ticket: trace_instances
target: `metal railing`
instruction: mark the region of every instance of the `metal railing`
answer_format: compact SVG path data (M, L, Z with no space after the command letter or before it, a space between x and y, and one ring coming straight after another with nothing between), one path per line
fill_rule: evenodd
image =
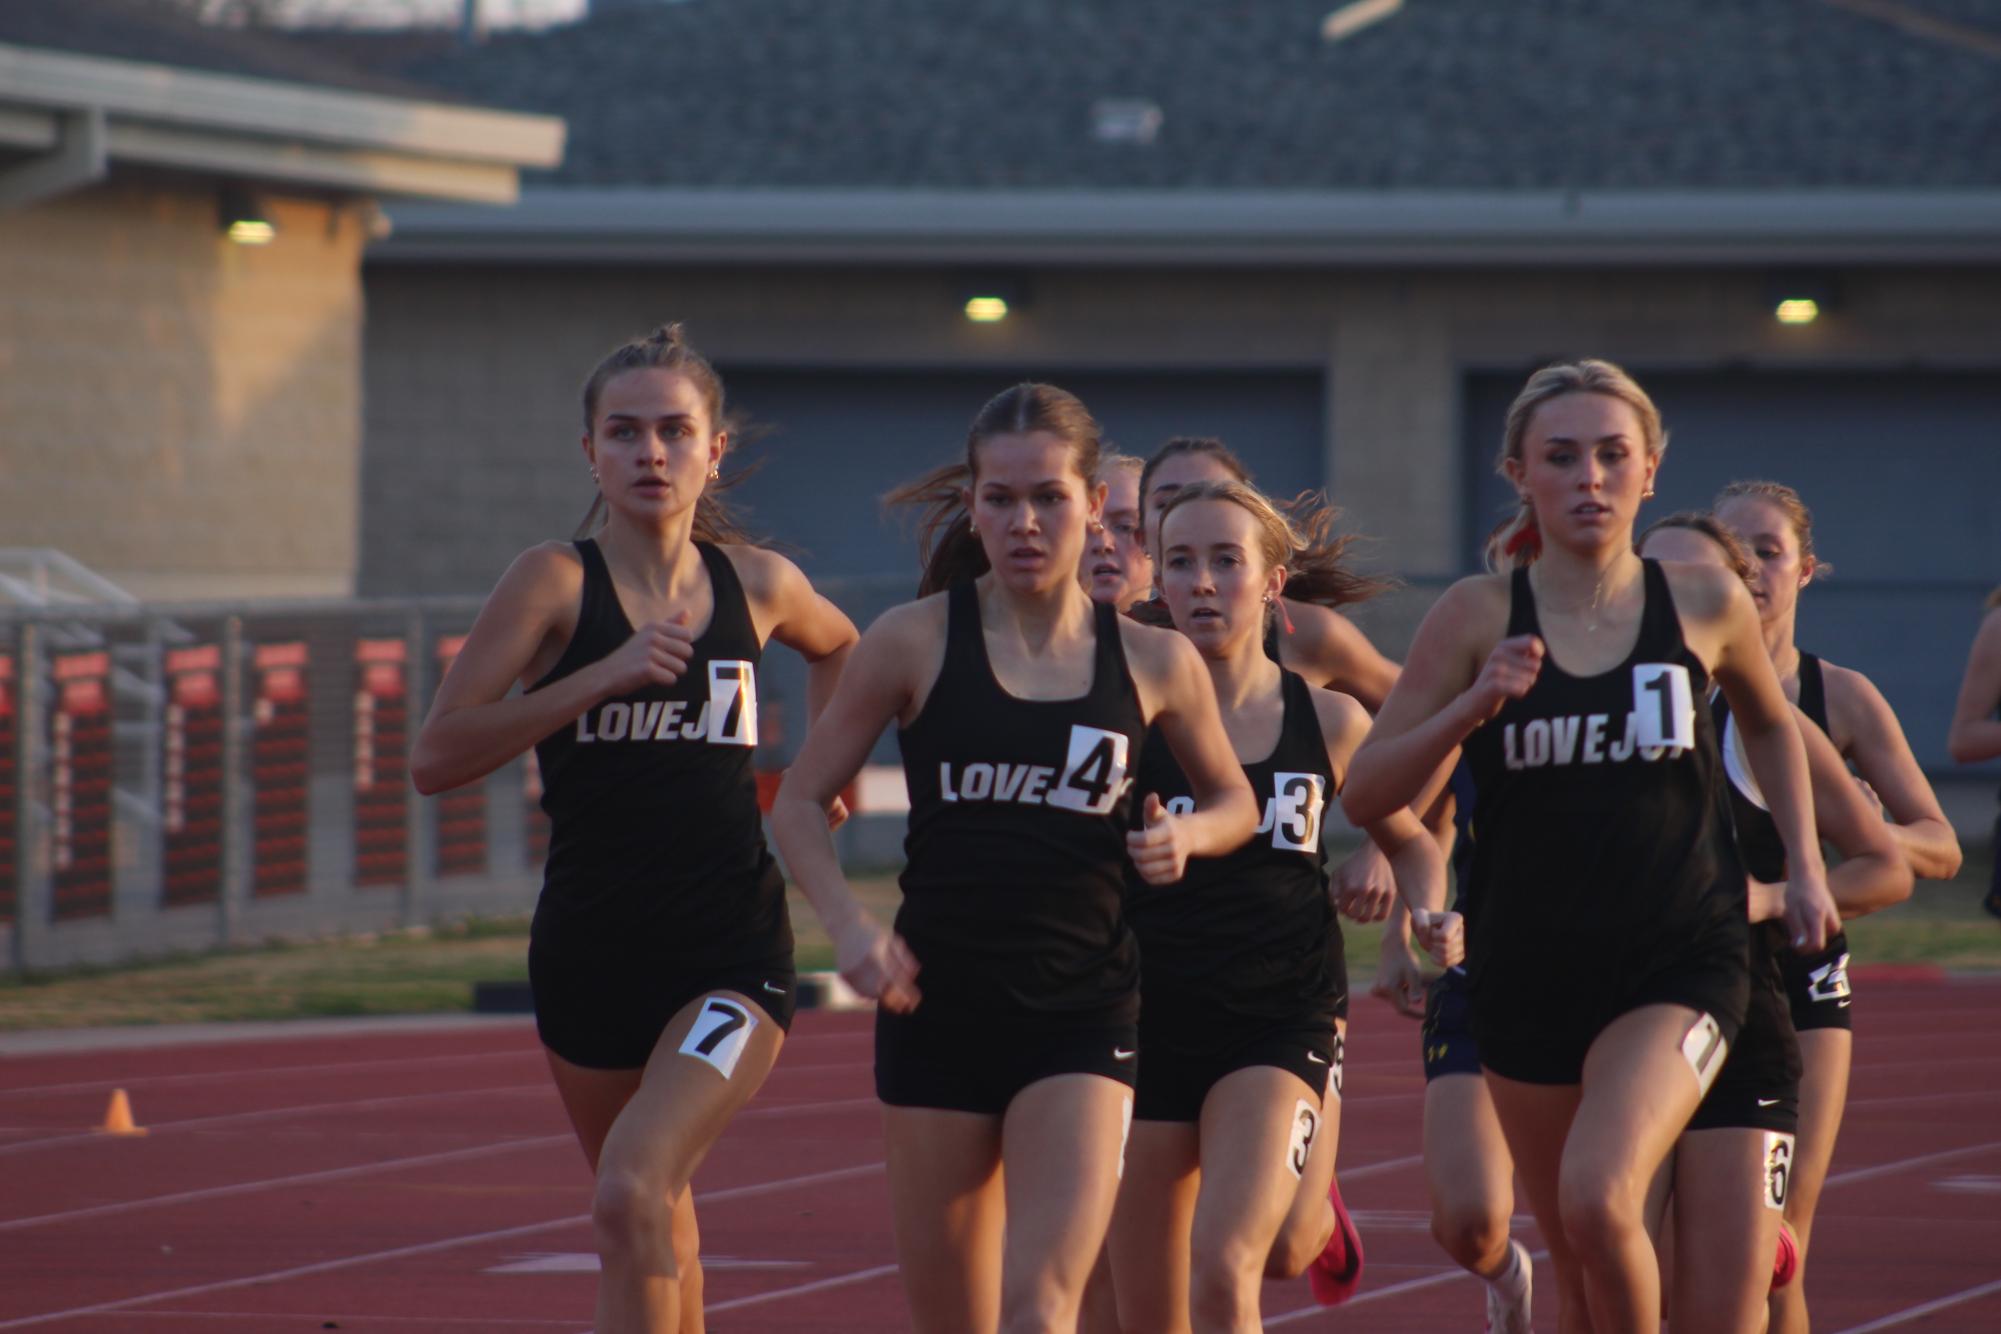
M539 887L548 834L532 752L471 786L427 799L408 782L408 753L431 697L481 605L476 597L140 604L116 588L80 585L66 566L23 558L0 570L36 596L0 600L0 973L48 970L253 943L382 930L530 911ZM778 769L803 738L804 722L787 705L805 698L804 666L790 653L770 652L760 675L759 767ZM829 580L820 585L861 624L910 591L908 577ZM901 820L859 822L841 837L843 856L870 863L894 859Z

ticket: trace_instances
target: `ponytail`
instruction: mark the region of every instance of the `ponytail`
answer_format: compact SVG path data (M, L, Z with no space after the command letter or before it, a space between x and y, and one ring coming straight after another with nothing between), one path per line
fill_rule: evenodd
M921 574L918 590L919 598L943 590L959 580L977 578L991 568L984 549L972 526L965 500L973 475L967 464L957 463L942 466L919 478L895 488L884 497L885 507L911 506L918 510Z
M1286 562L1288 576L1283 595L1293 601L1316 604L1331 610L1365 601L1396 588L1395 580L1356 573L1345 564L1350 547L1359 539L1351 535L1335 537L1331 531L1340 511L1327 503L1324 492L1304 491L1280 508L1291 524L1295 544Z

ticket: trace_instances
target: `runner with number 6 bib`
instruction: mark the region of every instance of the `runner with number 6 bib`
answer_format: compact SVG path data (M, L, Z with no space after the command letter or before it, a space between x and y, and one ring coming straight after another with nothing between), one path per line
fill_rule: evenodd
M1950 879L1962 860L1958 841L1886 700L1866 676L1798 650L1794 640L1799 594L1817 577L1826 578L1833 568L1815 556L1811 515L1796 490L1778 482L1734 482L1719 492L1713 509L1717 519L1734 533L1753 558L1752 590L1766 647L1790 700L1830 738L1837 750L1863 780L1916 877ZM1771 1310L1772 1334L1801 1334L1808 1328L1803 1276L1813 1219L1841 1122L1852 1055L1852 1001L1846 933L1838 933L1817 951L1786 951L1782 959L1793 1019L1799 1033L1803 1063L1799 1141L1786 1217L1801 1250L1801 1280L1774 1294Z
M793 1011L792 939L780 875L763 841L752 760L757 737L757 670L768 639L798 650L809 662L809 705L825 700L856 636L852 625L783 557L749 544L715 497L729 440L720 379L674 324L612 352L583 387L584 456L600 493L583 527L606 515L596 536L535 547L518 558L489 598L440 689L411 758L414 782L426 794L475 781L535 745L553 832L528 950L537 1025L559 1093L597 1180L591 1209L601 1265L595 1328L601 1334L701 1330L701 1279L690 1177L735 1111L753 1096L774 1062Z
M1725 702L1717 699L1713 710L1726 777L1731 827L1746 871L1751 927L1751 990L1746 1022L1720 1074L1684 1131L1658 1184L1656 1218L1672 1203L1674 1275L1664 1294L1673 1331L1759 1329L1769 1292L1795 1279L1799 1251L1782 1218L1796 1172L1801 1056L1781 968L1787 942L1778 922L1786 873L1785 853ZM1829 889L1845 917L1875 910L1908 897L1913 877L1894 839L1818 727L1797 719L1810 764L1817 832L1843 855L1829 877ZM1731 534L1708 515L1684 512L1659 520L1641 537L1640 553L1659 560L1724 566L1749 583L1752 562Z
M1474 782L1472 885L1477 906L1468 943L1474 1035L1502 1130L1557 1270L1561 1326L1621 1334L1658 1329L1659 1272L1643 1219L1645 1189L1714 1077L1743 1019L1748 989L1745 885L1721 812L1719 756L1704 700L1712 676L1728 698L1788 853L1787 928L1804 947L1817 949L1837 923L1812 825L1804 747L1762 644L1749 595L1726 571L1643 562L1632 550L1634 520L1666 445L1657 410L1637 384L1611 363L1588 361L1547 366L1532 376L1509 410L1499 467L1517 489L1521 511L1495 534L1489 559L1509 572L1465 579L1450 588L1421 624L1402 675L1353 763L1343 808L1362 824L1410 802L1461 742Z
M1360 1266L1359 1246L1327 1202L1338 1135L1342 1044L1348 996L1342 939L1328 891L1320 820L1369 721L1353 699L1311 687L1263 652L1264 631L1292 568L1312 569L1319 585L1340 583L1339 544L1311 541L1254 488L1234 481L1191 483L1156 518L1160 584L1177 628L1193 642L1208 668L1233 749L1264 815L1250 842L1222 857L1192 858L1180 880L1164 885L1129 876L1128 911L1142 953L1141 1070L1132 1139L1109 1243L1122 1328L1155 1331L1256 1328L1268 1255L1299 1194L1316 1202L1308 1254L1333 1253L1314 1290L1327 1301L1346 1295ZM1419 930L1441 965L1456 962L1464 944L1457 917L1445 912L1442 854L1415 815L1401 808L1369 831L1390 854ZM1192 809L1191 785L1168 749L1153 733L1139 756L1138 789L1173 813Z

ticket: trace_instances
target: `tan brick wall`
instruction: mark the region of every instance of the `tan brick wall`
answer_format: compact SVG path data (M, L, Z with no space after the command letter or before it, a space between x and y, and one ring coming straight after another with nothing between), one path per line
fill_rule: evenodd
M192 187L114 183L0 217L0 546L56 547L145 597L348 594L353 590L358 519L362 219L356 210L303 199L268 199L279 238L266 248L235 246L219 232L214 193Z
M1466 460L1460 393L1468 370L1523 370L1557 356L1606 355L1638 368L1747 366L1794 368L1994 365L2001 351L2001 270L1872 270L1844 275L1842 306L1811 327L1785 328L1771 318L1763 271L1450 270L1325 272L1047 272L1034 276L1032 307L999 326L972 326L958 314L955 275L917 271L686 271L613 266L525 269L377 266L366 270L371 309L364 511L372 550L362 560L369 591L478 591L529 540L570 529L588 498L575 448L577 381L606 348L666 317L689 321L700 345L722 365L901 367L1017 366L1322 368L1328 377L1327 483L1355 530L1374 535L1371 558L1416 579L1444 576L1460 567ZM1395 643L1430 596L1414 593L1371 613Z

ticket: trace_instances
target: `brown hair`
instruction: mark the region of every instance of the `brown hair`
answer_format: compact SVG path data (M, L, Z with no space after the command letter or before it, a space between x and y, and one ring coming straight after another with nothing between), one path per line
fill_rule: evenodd
M703 397L712 433L739 433L745 424L727 413L722 382L709 361L686 340L683 326L677 322L658 326L644 338L625 343L604 356L588 376L581 391L585 432L594 435L600 398L606 385L619 374L638 369L666 369L685 376ZM748 544L757 543L720 495L743 482L755 469L742 469L707 481L696 501L691 537L701 541ZM575 536L581 538L593 532L605 511L603 496L599 493L579 525Z
M1750 498L1771 504L1782 512L1795 534L1804 567L1817 577L1827 577L1833 574L1833 565L1820 562L1815 553L1812 537L1812 514L1797 491L1786 484L1764 480L1741 480L1731 482L1718 492L1712 503L1712 508L1719 511L1729 499Z
M1684 510L1672 513L1650 524L1634 541L1634 550L1640 551L1650 536L1663 529L1678 528L1696 532L1714 542L1724 554L1728 565L1741 580L1749 585L1756 573L1756 565L1738 538L1709 512Z
M1646 449L1651 457L1658 458L1668 445L1658 409L1638 383L1619 366L1606 360L1585 359L1546 365L1531 375L1508 409L1496 471L1505 474L1507 459L1522 460L1528 427L1536 411L1547 402L1571 393L1595 393L1615 398L1632 408L1639 420ZM1516 512L1500 523L1486 539L1486 564L1494 572L1532 563L1541 553L1541 535L1530 503L1524 495Z
M1221 500L1236 504L1251 514L1259 529L1261 551L1268 566L1286 568L1285 596L1297 602L1311 602L1331 609L1363 601L1387 590L1393 585L1387 580L1360 575L1346 568L1342 560L1354 537L1332 537L1330 529L1339 512L1326 505L1322 493L1305 491L1282 508L1255 488L1240 481L1195 482L1177 491L1161 512L1160 525L1164 533L1166 518L1186 503L1202 500Z
M1250 472L1230 447L1219 439L1208 437L1173 437L1166 441L1145 463L1141 471L1139 497L1142 513L1142 540L1145 539L1144 526L1146 503L1152 478L1159 466L1169 459L1181 454L1200 454L1213 458L1238 482L1250 485L1252 481Z
M1100 464L1101 434L1099 425L1079 398L1053 385L1025 381L1001 392L979 409L968 431L965 462L946 465L891 491L884 498L885 505L918 507L922 569L918 592L920 597L943 590L961 579L978 577L990 567L966 506L966 494L976 481L978 447L995 436L1044 433L1056 436L1070 446L1074 467L1087 486L1095 486Z

